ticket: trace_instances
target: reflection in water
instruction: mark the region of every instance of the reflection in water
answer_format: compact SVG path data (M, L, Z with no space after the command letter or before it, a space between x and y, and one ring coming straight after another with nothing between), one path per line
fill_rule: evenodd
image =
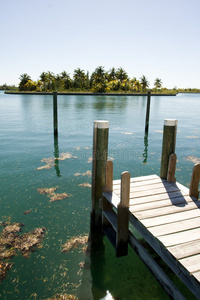
M94 299L99 299L104 297L106 293L106 291L104 291L104 280L105 272L104 274L105 259L104 254L105 256L105 246L104 246L102 230L101 226L93 226L94 221L93 220L93 216L91 216L90 237L90 252L91 266L92 286L92 292Z
M55 167L56 173L58 177L61 177L59 166L59 158L58 160L59 156L59 149L58 140L58 136L54 135L54 151L55 163Z
M146 164L147 163L148 153L148 134L145 134L144 139L144 150L143 155L144 161L143 159L143 164Z
M95 102L92 103L92 105L93 109L97 110L110 109L115 109L113 108L121 109L126 107L127 105L128 100L127 97L122 97L124 96L118 97L120 96L108 96L102 97L104 96L94 96Z

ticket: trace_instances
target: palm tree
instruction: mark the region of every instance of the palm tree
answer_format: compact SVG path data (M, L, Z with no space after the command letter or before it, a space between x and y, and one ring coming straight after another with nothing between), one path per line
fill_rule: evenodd
M124 69L120 67L120 68L117 69L116 74L117 79L121 80L119 81L122 82L127 79L128 81L129 79L128 74L127 73Z
M31 77L26 73L25 73L21 75L20 74L19 80L20 78L19 89L21 91L25 89L25 85L27 84L30 79L31 81Z
M161 79L157 78L156 77L154 84L155 88L158 89L162 87L162 83Z
M93 80L94 78L95 83L103 83L106 79L106 74L104 68L105 67L100 66L99 67L98 66L92 74Z
M113 81L117 79L116 75L116 71L115 68L111 68L113 69L110 69L107 75L108 81Z
M146 92L147 87L149 87L149 83L146 77L144 75L139 79L141 79L140 83L142 87L144 93L145 90Z
M84 88L86 83L86 75L83 69L82 71L80 68L78 68L74 70L73 78L74 80L74 87L77 88Z
M105 91L107 84L106 74L104 68L105 67L100 66L95 69L95 70L92 74L90 79L90 83L92 88L95 92L105 92Z

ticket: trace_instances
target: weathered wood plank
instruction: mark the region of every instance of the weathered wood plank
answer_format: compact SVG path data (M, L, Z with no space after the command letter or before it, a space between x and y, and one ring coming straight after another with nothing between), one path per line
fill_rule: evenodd
M180 190L176 187L172 185L168 187L167 188L163 187L155 189L151 189L151 190L148 189L140 191L135 191L132 189L131 188L130 194L130 198L132 198L132 199L141 197L157 195L165 193L169 193L178 191ZM119 197L120 195L119 191L114 189L114 191Z
M172 183L164 182L166 183L160 182L150 184L146 184L146 181L143 185L139 185L139 186L134 185L134 183L130 185L131 193L133 193L143 191L147 191L154 190L158 189L163 188L167 191L172 189L173 191L176 187L176 190L180 190L176 186L171 184ZM115 193L119 193L120 191L120 186L118 185L113 187L115 188L114 189Z
M165 192L164 193L155 195L147 196L136 198L130 198L130 205L135 204L135 205L137 204L148 203L156 201L158 202L159 201L169 199L169 195ZM187 193L180 191L170 192L170 199L176 198L177 197L181 197L188 196L188 193Z
M158 225L165 224L178 221L189 219L191 219L191 222L194 217L200 217L200 210L195 208L194 206L191 210L185 211L180 212L164 216L152 217L146 219L140 220L144 226L149 227Z
M158 177L159 178L145 180L141 181L133 181L131 182L130 180L130 186L133 187L137 187L146 185L150 185L155 184L162 183L162 180ZM117 183L119 184L114 184L114 188L116 189L120 188L121 182Z
M192 199L188 197L187 203L184 197L178 197L176 198L168 199L160 201L151 202L142 204L139 204L135 205L133 200L132 203L134 204L130 204L130 210L135 213L136 212L150 210L152 209L165 207L175 205L175 206L178 205L182 204L182 206L185 205L190 202L194 202L193 201Z
M195 271L197 272L193 272L192 274L199 282L200 280L200 271Z
M193 201L189 202L189 196L187 196L186 195L185 200L188 201L185 205L180 204L175 206L175 205L168 207L158 208L147 211L138 212L134 212L134 208L133 210L131 206L130 209L130 210L138 219L142 220L147 218L154 217L162 216L179 212L182 212L193 209L195 208L199 210L200 204L199 202L194 203Z
M149 230L154 236L158 237L160 236L178 232L184 231L186 230L200 227L200 219L198 216L197 218L189 219L181 221L170 223L162 225L154 226L155 227L150 227ZM200 252L200 249L199 250Z
M159 176L154 174L155 175L150 175L144 176L134 177L130 179L131 184L133 182L137 182L149 180L154 179L160 179L160 178ZM117 184L121 184L121 179L117 180L115 180L113 181L113 185Z
M131 189L130 196L132 198L136 198L140 197L156 195L165 193L169 193L167 194L178 191L180 190L178 188L173 186L170 186L166 188L164 187L158 188L156 189L146 190L138 192L132 191ZM116 194L118 194L117 192Z
M192 273L193 272L200 271L200 254L198 254L193 256L185 258L179 260L184 267L190 272Z
M163 236L159 236L159 239L166 247L175 245L182 244L186 242L193 241L199 239L200 235L200 226L199 228L195 228L190 230L186 230L186 231L175 233Z
M189 189L185 186L181 184L178 182L176 182L175 185L182 191L183 191L189 195ZM172 184L173 184L173 183L172 182Z
M167 247L168 251L169 251L178 259L184 258L187 257L194 255L199 254L200 250L200 239L197 240L188 242L183 244Z

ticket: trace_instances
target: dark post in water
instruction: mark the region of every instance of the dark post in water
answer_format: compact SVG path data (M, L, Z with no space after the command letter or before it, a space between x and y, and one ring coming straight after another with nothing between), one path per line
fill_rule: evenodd
M102 211L101 202L100 202L102 198L102 190L105 185L105 164L107 160L108 150L108 137L109 125L109 121L94 121L93 142L93 156L92 179L92 221L93 225L102 225Z
M150 108L151 93L152 92L148 92L147 101L146 117L145 128L145 134L148 134L149 126L149 122Z
M54 135L57 136L58 134L58 125L57 118L58 120L57 107L57 92L53 92L53 114L54 130Z
M161 162L160 177L163 179L167 179L168 169L169 163L169 159L171 154L175 153L176 136L177 130L177 120L171 119L166 119L168 120L164 120L163 135L162 154L161 158Z

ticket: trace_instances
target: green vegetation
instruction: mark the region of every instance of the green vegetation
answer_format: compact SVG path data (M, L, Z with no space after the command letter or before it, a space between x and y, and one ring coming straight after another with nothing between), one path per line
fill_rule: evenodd
M171 93L175 94L179 92L200 92L200 89L178 89L175 87L174 89L170 90L164 87L161 78L156 78L154 82L154 88L151 89L149 88L150 84L148 80L144 75L138 80L135 76L131 79L123 68L117 68L119 69L112 68L108 71L105 71L104 67L100 66L95 69L95 70L90 76L88 71L87 73L79 68L75 69L73 74L70 78L70 74L65 71L59 74L55 74L49 71L47 72L42 72L37 81L33 81L30 76L26 73L19 76L20 82L18 87L5 85L0 86L0 89L7 90L17 91L40 92L51 92L56 90L59 92L77 92L108 93L145 93L148 91L152 91L154 93L164 93L166 94Z

